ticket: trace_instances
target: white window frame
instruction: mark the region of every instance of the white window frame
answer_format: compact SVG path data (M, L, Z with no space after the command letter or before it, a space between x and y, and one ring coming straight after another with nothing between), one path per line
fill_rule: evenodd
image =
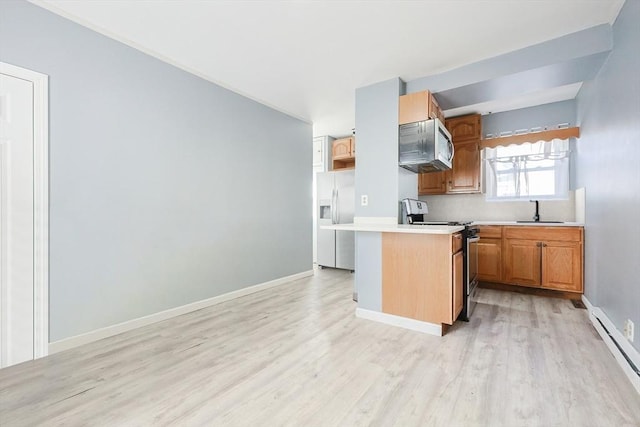
M554 140L552 141L540 141L532 143L526 143L529 147L538 146L540 154L536 153L500 156L500 146L493 148L487 148L483 149L484 192L486 201L492 202L528 200L532 199L543 200L565 200L569 199L570 161L569 157L570 153L568 140ZM519 181L524 173L525 177L529 171L533 173L555 169L553 194L533 194L523 191L522 185ZM512 159L523 162L525 157L533 157L532 163L541 154L545 160L552 159L564 162L553 166L547 166L539 167L531 166L522 171L515 173L514 169L494 172L492 164L498 159ZM515 195L498 195L498 177L513 173L514 177L513 183Z

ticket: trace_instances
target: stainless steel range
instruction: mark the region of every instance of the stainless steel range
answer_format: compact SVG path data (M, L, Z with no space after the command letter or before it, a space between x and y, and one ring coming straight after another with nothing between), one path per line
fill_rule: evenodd
M478 267L478 243L480 239L478 235L478 226L474 226L472 221L463 222L459 221L430 221L425 219L428 209L426 202L413 199L404 199L402 202L403 213L407 224L428 226L435 225L464 226L462 233L463 239L463 260L465 268L463 270L463 295L465 295L462 311L458 318L459 320L468 321L477 303L478 281L477 275Z

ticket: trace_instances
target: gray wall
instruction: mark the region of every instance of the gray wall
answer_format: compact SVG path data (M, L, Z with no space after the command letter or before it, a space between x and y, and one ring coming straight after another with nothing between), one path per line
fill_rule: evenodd
M283 114L178 69L24 1L0 1L0 60L50 75L50 341L54 341L149 314L307 270L312 269L311 222L311 125Z
M372 232L356 232L355 290L358 294L358 307L365 309L380 312L382 309L382 233Z
M399 97L404 89L404 84L398 77L356 90L356 128L358 165L356 169L356 200L355 217L376 217L397 218L400 195L406 193L405 187L413 181L417 189L417 179L401 172L398 166L398 109ZM381 312L381 233L356 232L356 267L355 286L358 293L358 307ZM368 195L369 202L368 206L360 206L360 196L364 194Z
M534 127L541 127L543 128L547 126L551 129L557 125L563 123L569 123L569 127L576 126L576 104L575 100L568 100L538 106L497 113L482 116L482 131L483 135L492 134L498 137L500 132L506 131L510 131L514 132L521 129L530 129Z
M356 102L355 115L357 147L356 190L356 200L355 217L397 217L398 195L399 190L398 175L398 104L402 84L401 79L396 78L365 87L356 89ZM364 207L360 205L360 195L368 195L368 206Z
M577 184L586 188L586 221L585 292L590 301L603 309L619 330L623 330L625 320L629 318L636 324L634 347L640 351L640 282L638 278L640 227L640 57L640 1L626 1L613 27L614 35L614 49L597 78L582 88L578 98L578 118L581 129L581 139L577 144Z
M610 50L612 43L611 28L607 23L511 52L503 54L438 74L411 80L406 83L406 94L424 90L429 90L435 93L438 99L438 93L444 91L527 71L537 67L542 68L592 55L597 55ZM530 87L533 82L523 81L516 85L521 88ZM563 70L562 64L558 69Z

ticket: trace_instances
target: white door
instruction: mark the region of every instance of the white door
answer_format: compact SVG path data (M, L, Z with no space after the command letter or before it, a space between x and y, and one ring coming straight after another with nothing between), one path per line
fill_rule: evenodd
M34 358L34 121L34 97L33 82L1 73L0 78L0 367L10 366Z

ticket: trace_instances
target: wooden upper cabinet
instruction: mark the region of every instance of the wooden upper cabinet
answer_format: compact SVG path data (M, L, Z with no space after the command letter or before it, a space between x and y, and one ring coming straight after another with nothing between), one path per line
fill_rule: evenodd
M461 143L454 143L455 152L452 164L452 169L448 172L447 193L475 193L480 192L480 154L478 141Z
M476 193L480 192L480 155L478 141L465 143L455 144L455 153L452 165L452 169L447 171L423 173L418 176L418 194L422 195Z
M444 124L445 123L444 116L440 107L437 101L433 95L432 93L428 100L430 100L429 117L430 119L437 118Z
M481 169L479 144L481 131L480 114L475 114L446 120L446 126L452 135L455 152L451 169L446 171L420 174L418 181L418 195L477 193L480 193L480 173Z
M427 120L431 118L437 118L444 117L437 102L433 96L429 91L422 91L400 96L399 101L399 111L398 117L400 125L410 123Z
M439 194L445 194L446 192L447 175L445 171L440 172L422 173L418 175L418 195Z
M334 170L340 169L355 168L355 137L348 137L335 140L332 146L332 165Z
M338 139L333 142L332 149L332 159L343 159L352 157L352 138L341 138L343 139Z
M447 119L445 123L446 127L449 131L455 143L470 141L479 141L482 135L481 124L481 114L474 114L452 118Z

